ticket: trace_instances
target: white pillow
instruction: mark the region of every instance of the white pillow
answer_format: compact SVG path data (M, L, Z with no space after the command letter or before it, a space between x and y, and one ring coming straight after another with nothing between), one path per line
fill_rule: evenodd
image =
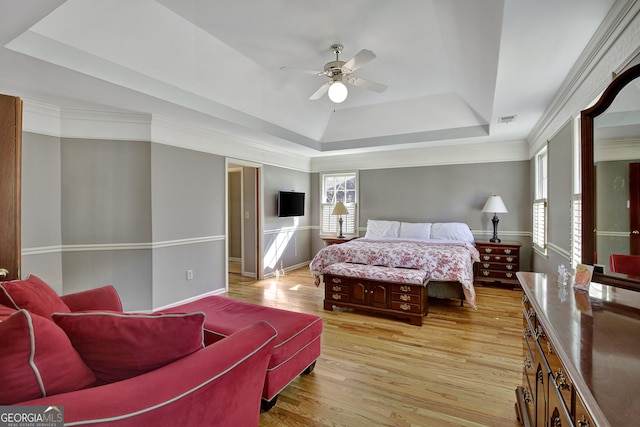
M368 220L367 225L367 229L366 233L364 237L373 239L384 238L397 238L399 233L400 223L399 221L373 220Z
M464 223L449 222L447 223L433 223L431 227L431 239L438 239L462 241L472 243L474 242L474 238L468 225Z
M416 223L400 222L399 238L413 238L425 240L430 238L431 232L431 223Z

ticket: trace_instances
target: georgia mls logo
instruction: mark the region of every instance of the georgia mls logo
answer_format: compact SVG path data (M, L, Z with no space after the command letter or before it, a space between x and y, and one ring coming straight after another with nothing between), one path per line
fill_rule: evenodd
M55 406L0 406L0 427L62 427L64 422L64 414L63 407Z

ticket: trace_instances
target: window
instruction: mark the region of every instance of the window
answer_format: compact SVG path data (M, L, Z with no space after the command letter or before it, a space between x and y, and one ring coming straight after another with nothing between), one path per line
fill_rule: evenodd
M342 234L357 234L357 212L358 190L357 180L358 176L357 172L321 174L321 197L320 204L321 208L320 225L320 234L337 234L338 230L338 216L331 215L334 205L339 201L344 203L349 213L343 219Z
M547 241L547 229L547 166L548 162L547 149L545 146L535 157L535 197L533 205L533 241L534 249L546 255Z
M574 121L573 142L573 150L572 154L573 164L573 176L571 206L571 267L575 269L576 265L581 263L582 221L581 180L580 145L580 135L579 128L580 118L576 117Z

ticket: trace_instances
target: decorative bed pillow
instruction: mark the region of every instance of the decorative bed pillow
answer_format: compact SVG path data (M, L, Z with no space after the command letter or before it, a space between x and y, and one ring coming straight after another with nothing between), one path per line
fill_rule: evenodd
M99 384L111 383L133 377L154 370L203 348L203 327L205 319L204 313L199 312L187 314L132 314L113 312L76 312L74 313L53 313L52 318L67 334L72 343L84 361L96 375Z
M0 395L0 405L9 405L24 401L81 389L92 385L96 379L94 375L82 360L63 331L50 320L22 309L15 312L0 324Z
M0 304L17 309L24 309L41 316L49 318L52 312L70 312L69 308L49 285L35 275L30 275L24 280L18 280L6 282L0 282Z
M399 233L400 225L400 221L374 220L369 219L367 223L367 229L366 233L364 237L372 239L387 238L397 238Z
M467 224L455 222L448 222L446 223L433 223L431 227L431 239L451 240L462 241L470 243L474 242L473 234Z
M415 223L401 222L398 237L403 238L410 238L426 240L430 238L431 234L431 223Z

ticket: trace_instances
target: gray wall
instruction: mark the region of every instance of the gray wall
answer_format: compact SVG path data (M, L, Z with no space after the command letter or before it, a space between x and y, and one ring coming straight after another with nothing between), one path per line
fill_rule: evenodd
M61 189L60 138L48 136L25 132L23 138L22 185L22 224L21 239L23 248L35 248L22 254L22 277L26 277L31 273L39 276L53 287L58 293L62 293L62 254L60 250L62 244L61 225Z
M224 290L227 282L225 261L225 197L226 169L224 157L160 144L153 144L151 160L152 167L153 257L153 307L161 306L216 290ZM187 280L187 270L193 270L193 279Z
M360 207L359 226L363 235L368 219L383 219L416 222L463 222L469 225L478 241L488 240L492 236L493 228L491 221L493 214L483 213L482 209L488 197L494 193L501 196L509 212L499 215L498 236L504 241L518 241L522 243L522 270L529 270L531 263L531 209L529 193L530 165L529 161L513 162L488 163L365 170L359 172Z
M263 172L264 176L264 249L264 269L265 275L273 274L276 269L298 266L307 263L313 256L311 252L311 201L313 197L311 186L311 178L309 173L266 165ZM278 218L277 213L277 196L279 190L305 192L305 215L300 217Z
M23 202L22 213L23 277L31 273L40 276L62 295L108 284L116 285L126 310L147 310L213 291L223 291L226 285L224 203L225 166L223 157L148 142L62 138L25 133L23 137ZM187 280L186 270L193 270L193 280Z
M138 141L118 141L63 138L61 142L61 229L62 233L64 293L71 293L106 284L114 284L118 290L126 307L140 309L150 307L152 295L151 249L148 245L151 237L150 143Z
M547 144L548 169L547 242L547 253L543 254L533 251L533 271L556 274L558 265L562 264L569 268L571 267L571 200L572 196L573 146L574 131L573 122L569 121ZM531 177L531 200L534 200L535 178L535 157L531 162L532 173Z

